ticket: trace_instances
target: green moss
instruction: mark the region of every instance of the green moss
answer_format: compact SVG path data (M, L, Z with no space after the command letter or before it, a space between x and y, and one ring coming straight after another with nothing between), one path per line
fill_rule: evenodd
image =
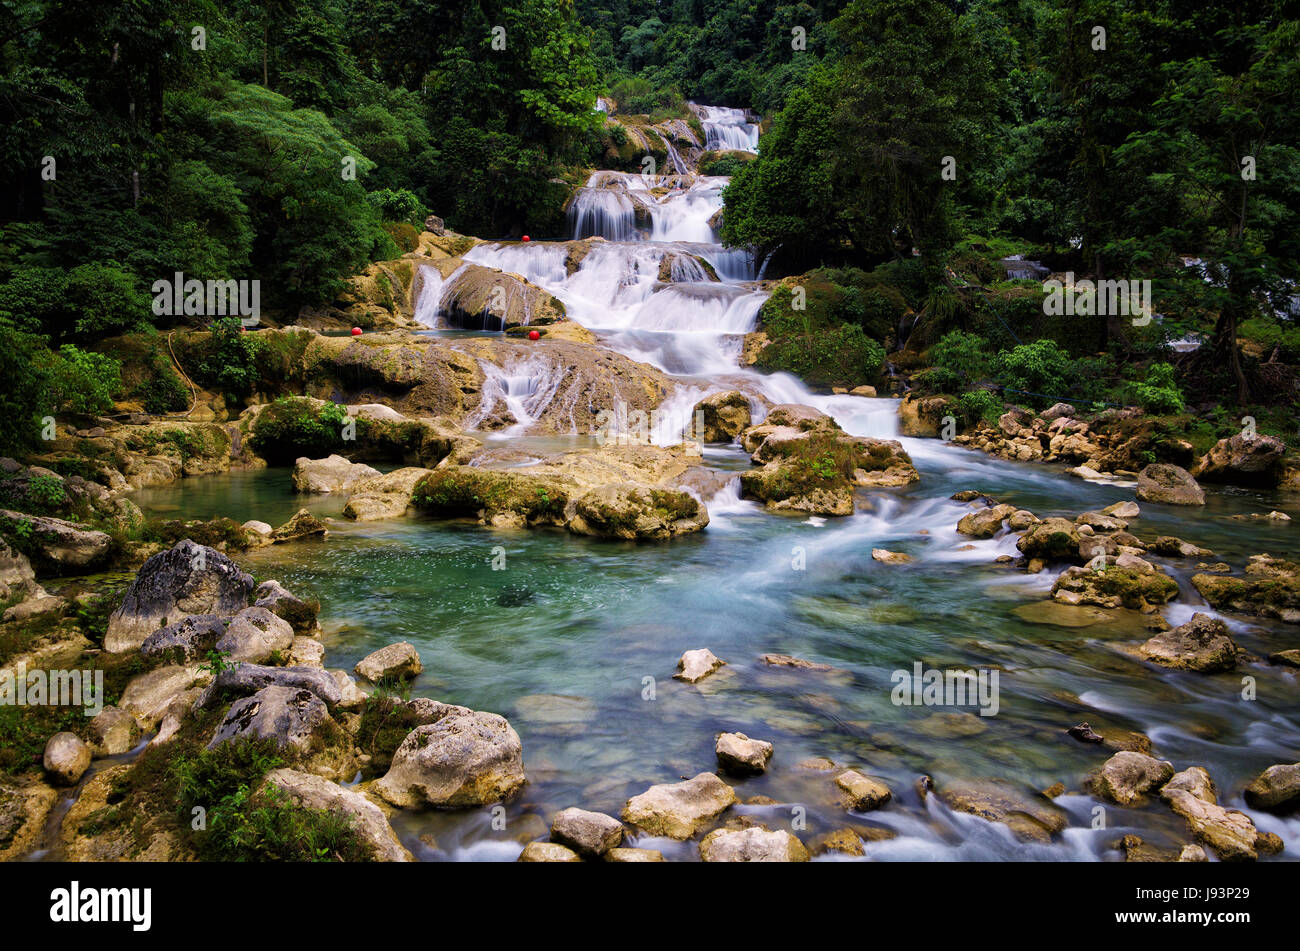
M555 483L545 483L504 472L459 466L434 472L420 481L413 490L412 502L416 507L429 514L445 517L479 517L480 513L487 519L501 513L518 513L530 523L561 520L568 498L565 488Z

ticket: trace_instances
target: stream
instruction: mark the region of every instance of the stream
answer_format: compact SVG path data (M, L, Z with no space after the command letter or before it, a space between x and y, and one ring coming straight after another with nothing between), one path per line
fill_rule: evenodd
M553 813L570 805L617 815L629 796L715 768L714 743L718 731L739 731L775 744L767 773L734 782L741 801L764 796L777 804L736 805L732 811L810 836L851 825L888 830L866 847L866 860L1116 860L1115 842L1130 831L1166 848L1189 840L1182 820L1160 804L1139 810L1106 805L1106 828L1094 828L1095 799L1081 792L1083 781L1112 751L1076 742L1064 730L1085 719L1098 731L1141 731L1176 768L1204 765L1221 791L1220 804L1247 812L1260 830L1281 834L1288 849L1268 860L1300 860L1300 817L1283 818L1246 808L1239 790L1267 765L1300 760L1297 674L1257 661L1217 675L1172 672L1138 661L1124 651L1150 636L1137 612L1063 607L1046 601L1059 568L1030 576L997 558L1016 554L1014 534L973 541L954 529L969 507L948 498L958 490L977 489L1039 515L1073 515L1134 497L1132 483L1085 483L1052 466L1006 462L932 440L902 438L922 478L904 489L859 490L857 514L840 520L774 515L739 497L736 479L707 501L711 522L704 532L659 544L600 541L548 530L510 533L416 517L358 524L338 517L345 498L296 496L285 468L209 476L135 494L145 512L187 518L231 517L280 524L302 506L335 519L328 540L253 550L238 559L260 580L274 577L294 592L319 598L328 667L348 669L365 654L397 640L414 643L425 666L411 693L503 714L520 733L529 782L495 823L493 809L399 813L393 826L418 859L515 860L524 842L543 835ZM666 193L637 175L600 171L574 201L574 237L600 236L572 275L566 272L567 242L481 243L466 260L522 275L563 301L571 318L596 332L601 344L671 374L676 388L660 409L668 442L704 394L735 388L775 403L805 403L829 413L852 435L898 439L897 400L814 394L788 374L764 375L738 365L741 343L765 299L749 255L722 247L711 222L721 207L726 178L676 176ZM1147 540L1168 533L1209 548L1238 571L1253 553L1295 556L1287 523L1233 521L1228 516L1280 509L1300 520L1300 507L1271 492L1211 491L1203 510L1145 504L1130 529ZM1062 781L1069 827L1049 844L1023 844L1005 826L955 812L913 788L922 773L936 784L999 777L1039 790ZM542 436L528 432L561 369L547 362L543 338L534 356L488 373L519 424L483 437L488 444L553 449L595 444L592 435ZM914 666L999 671L999 711L894 705L892 673ZM846 818L827 773L796 765L817 756L882 778L895 794L886 808ZM1294 625L1223 615L1239 645L1257 655L1300 645ZM758 135L736 110L700 107L709 142L751 148ZM1188 581L1195 562L1154 558L1180 583L1181 595L1162 612L1175 625L1208 608ZM703 646L728 665L694 686L672 680L678 656ZM442 333L438 300L455 282L428 280L416 314ZM660 849L669 860L698 858L697 844L634 835L628 845ZM744 471L749 456L736 446L708 446L704 464L723 471ZM830 665L830 672L770 667L757 659L769 651ZM873 546L904 552L916 560L900 567L872 561ZM650 203L652 228L637 230L634 201ZM1241 699L1243 675L1256 678L1256 699ZM491 570L499 545L506 569ZM667 256L672 281L658 280ZM833 851L819 860L853 860Z

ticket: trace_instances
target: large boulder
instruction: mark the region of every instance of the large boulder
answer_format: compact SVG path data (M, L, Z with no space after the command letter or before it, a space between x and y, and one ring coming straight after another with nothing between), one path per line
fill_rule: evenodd
M431 474L433 470L420 467L407 467L361 480L352 485L351 494L343 510L343 516L358 521L366 521L400 517L408 510L416 483Z
M978 816L988 821L1004 823L1018 839L1026 842L1049 843L1053 835L1063 830L1068 824L1065 812L1040 795L1027 791L1018 785L1000 780L966 780L946 784L937 791L937 796L952 810Z
M352 462L342 456L333 454L323 459L313 459L298 457L291 477L295 490L299 492L320 494L349 492L359 481L381 475L377 470L367 465Z
M1199 506L1205 504L1204 492L1193 477L1186 470L1171 464L1158 463L1146 466L1139 474L1136 496L1139 501L1177 505Z
M1183 817L1196 837L1210 847L1225 861L1254 861L1261 849L1268 850L1273 847L1268 839L1260 835L1251 819L1240 811L1230 810L1199 797L1187 789L1166 787L1160 795L1175 813Z
M1143 754L1129 751L1122 751L1113 755L1090 780L1091 790L1099 797L1124 805L1142 804L1149 792L1166 784L1175 775L1172 764Z
M1200 481L1223 483L1255 487L1277 487L1281 481L1285 465L1286 445L1274 436L1258 434L1250 437L1238 434L1226 439L1222 439L1193 466L1190 474Z
M745 733L731 733L723 732L716 738L715 751L720 768L728 774L737 776L756 775L765 771L773 753L773 746L770 742L749 738Z
M702 442L732 442L751 424L751 414L749 398L742 393L734 390L710 395L696 404L694 410L696 414L702 414L702 427L699 435Z
M306 808L339 814L349 819L352 828L378 861L404 862L413 860L410 854L401 844L381 809L362 795L319 776L281 767L266 774L262 794L273 788L292 802Z
M201 675L200 669L192 666L168 665L136 676L129 681L124 689L118 705L134 718L141 730L152 731L174 702L192 688Z
M215 550L184 539L172 548L157 554L147 560L128 589L121 605L109 618L104 644L105 649L115 653L138 649L153 631L193 614L233 615L247 606L254 580L226 556Z
M1247 804L1253 808L1270 811L1285 812L1300 807L1300 763L1271 765L1251 782L1244 791L1244 797Z
M326 524L306 509L302 507L290 520L273 530L268 539L273 543L279 543L290 542L312 537L322 538L328 534Z
M53 735L46 744L43 756L43 764L45 771L56 784L67 786L76 785L91 764L92 754L90 747L75 734L70 732L60 732Z
M1150 606L1168 603L1178 594L1178 586L1175 580L1141 559L1128 560L1125 555L1118 558L1105 558L1105 566L1096 568L1074 566L1067 569L1059 576L1052 589L1053 600L1072 605L1093 605L1105 608L1125 607L1134 610L1149 610Z
M942 434L944 417L951 414L951 404L947 397L935 396L916 399L909 396L900 401L898 408L901 434L910 437L938 437Z
M1031 525L1017 543L1017 548L1028 558L1034 558L1049 562L1054 561L1078 562L1086 559L1080 548L1082 537L1076 524L1067 518L1049 517Z
M294 750L299 756L308 758L312 772L331 778L351 778L357 767L352 752L352 741L329 713L326 703L310 690L296 687L272 685L233 702L208 745L212 749L222 744L250 739L272 739L279 747Z
M791 833L783 830L771 831L755 826L741 830L719 829L709 833L700 843L701 860L707 862L809 862L809 853L801 841Z
M516 732L503 717L490 713L449 708L448 712L435 722L420 726L411 731L395 752L388 773L374 785L374 790L389 803L400 807L421 806L448 807L481 805L506 800L525 783L521 743Z
M1202 573L1192 576L1192 584L1210 605L1218 609L1273 618L1295 624L1300 624L1300 564L1264 555L1252 556L1245 570L1245 578Z
M1140 649L1142 656L1155 663L1175 669L1196 671L1205 673L1229 670L1235 668L1238 649L1223 621L1198 612L1189 621L1170 630L1158 633L1143 644Z
M104 564L112 554L114 545L111 535L88 526L53 517L34 515L0 509L0 524L26 524L30 557L44 570L57 574L84 572Z
M702 772L691 779L678 783L654 785L645 792L631 798L624 807L622 818L650 835L665 836L680 840L689 839L705 825L724 811L736 801L735 791L715 774Z

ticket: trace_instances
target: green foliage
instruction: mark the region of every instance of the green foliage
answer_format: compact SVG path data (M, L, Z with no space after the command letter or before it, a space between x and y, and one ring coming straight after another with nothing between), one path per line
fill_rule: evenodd
M1068 354L1051 340L1039 340L1031 343L1019 345L1010 350L1001 350L996 359L996 370L999 380L1004 386L1017 391L1013 397L1018 401L1024 400L1038 406L1046 407L1070 395L1072 361Z
M188 409L191 392L173 368L170 362L160 351L155 349L150 355L149 364L150 375L133 389L133 396L142 402L147 413L158 415Z
M258 362L264 346L258 336L245 330L238 317L227 317L213 321L206 350L195 369L195 377L203 384L240 398L245 397L252 392L259 378Z
M0 318L0 377L5 382L0 388L0 452L11 453L36 444L43 426L42 419L51 409L47 369L50 357L37 336L21 332Z
M102 414L112 410L114 398L121 389L121 363L103 354L81 350L71 344L65 344L50 359L47 372L50 398L58 409L83 414Z
M253 426L252 444L258 453L274 464L286 464L301 456L319 458L338 451L342 445L343 428L348 419L345 406L326 402L319 410L309 399L288 397L277 400L258 415Z
M1149 364L1142 379L1133 382L1131 388L1132 400L1149 412L1157 414L1175 414L1184 412L1184 400L1176 381L1174 368L1169 363L1159 362Z
M407 189L400 188L396 189L384 189L369 193L366 199L376 207L385 222L400 222L414 225L422 224L428 212L415 194Z
M119 333L147 323L150 315L150 298L141 291L136 276L116 263L85 263L67 270L50 267L21 267L0 289L0 317L23 329L63 339L71 336L88 339Z

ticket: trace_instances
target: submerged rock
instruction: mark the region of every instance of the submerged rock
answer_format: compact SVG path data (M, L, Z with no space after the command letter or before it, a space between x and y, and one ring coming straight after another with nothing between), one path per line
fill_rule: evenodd
M690 779L679 783L656 785L627 801L621 817L650 835L660 835L679 840L689 839L705 825L736 802L735 791L715 774L703 772Z
M1238 648L1228 633L1226 625L1220 620L1198 612L1187 622L1173 629L1157 634L1142 645L1140 651L1143 657L1163 666L1181 670L1191 670L1206 673L1228 670L1235 668Z
M843 800L848 807L857 811L869 811L880 807L890 800L892 795L887 786L854 770L848 770L835 777L835 784L841 792Z
M343 510L343 516L358 521L368 521L399 517L405 514L410 505L415 486L423 479L432 474L433 470L420 467L407 467L384 474L363 479L353 484L350 496Z
M327 528L324 522L311 514L309 510L302 508L288 521L274 530L269 537L271 543L282 543L300 540L311 537L324 537L327 533Z
M1018 839L1028 842L1049 843L1053 835L1063 830L1067 826L1066 813L1041 795L1027 793L1016 785L1000 780L962 781L945 785L936 794L950 809L975 815L990 821L1006 824Z
M395 806L473 806L502 801L514 794L525 782L521 743L517 734L504 718L492 713L449 708L446 714L433 723L420 726L410 732L394 754L389 772L374 785L375 792Z
M122 652L139 648L148 636L159 628L193 614L233 615L246 606L253 586L253 579L225 555L187 539L147 560L128 589L121 605L109 618L104 646L109 652Z

